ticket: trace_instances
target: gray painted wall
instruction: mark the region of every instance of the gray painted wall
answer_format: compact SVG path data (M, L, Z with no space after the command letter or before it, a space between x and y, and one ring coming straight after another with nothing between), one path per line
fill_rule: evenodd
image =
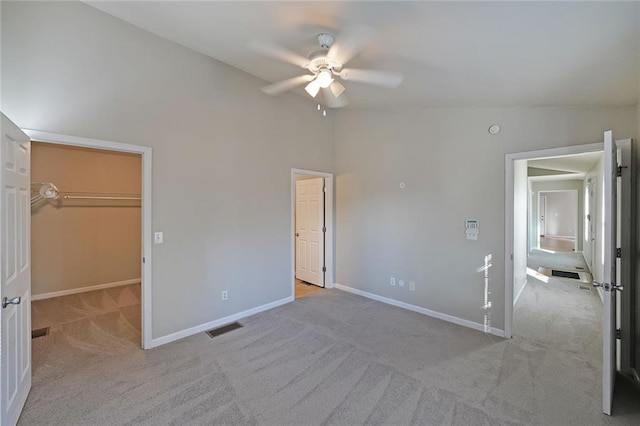
M588 172L585 178L585 189L587 179L592 179L595 183L595 211L591 213L596 224L596 240L594 245L595 253L591 253L590 246L585 243L583 248L585 257L590 265L594 280L603 282L604 264L603 254L604 246L603 220L604 184L604 162L601 158L596 165ZM590 262L591 258L594 261Z
M577 218L577 193L571 192L541 192L541 196L545 196L547 203L546 207L547 213L547 218L546 231L548 236L555 236L576 238Z
M259 91L262 81L78 3L2 3L2 110L20 126L52 132L153 146L153 229L165 231L165 245L153 247L154 264L153 337L158 337L286 297L290 294L290 168L330 171L337 167L337 282L481 323L484 275L477 271L488 254L494 255L490 271L493 327L503 328L504 284L504 154L509 153L602 141L602 130L614 128L618 139L640 134L638 108L469 108L366 110L343 110L325 119L316 114L315 105L295 95L272 99ZM480 220L480 240L466 241L463 226L465 218ZM389 276L418 282L416 292L388 285ZM485 131L493 123L501 124L503 132L493 137ZM221 303L220 290L229 289L230 301Z
M361 110L344 110L337 115L335 128L336 214L336 281L341 284L483 324L483 275L479 270L486 255L492 254L491 280L492 326L502 329L504 325L504 266L505 154L601 141L604 129L615 129L618 139L636 134L636 107L606 108L555 108L468 108ZM465 240L464 219L479 219L480 235L477 241ZM416 292L389 284L390 276L416 282ZM503 131L497 136L488 135L487 128L494 123L501 124ZM399 189L399 182L406 182L406 189Z
M258 90L266 82L144 31L79 2L2 3L2 112L23 128L150 146L153 150L153 230L164 231L164 245L153 245L153 338L157 338L290 296L291 292L290 177L292 167L331 172L332 162L332 120L318 115L314 105L295 95L273 98ZM229 301L221 302L221 290L229 290Z

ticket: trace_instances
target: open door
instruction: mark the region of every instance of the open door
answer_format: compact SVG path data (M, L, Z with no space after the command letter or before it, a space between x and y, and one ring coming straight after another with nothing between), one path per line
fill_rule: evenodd
M0 296L2 301L0 310L1 320L1 353L0 376L1 390L0 404L1 408L0 423L7 426L16 424L31 387L31 351L30 248L30 139L2 113L2 145L0 151L0 217L2 221L0 228Z
M604 135L604 208L605 212L604 231L604 271L602 283L594 283L594 286L602 287L604 296L603 315L603 412L611 416L616 369L616 291L622 291L622 286L616 284L617 220L617 176L618 167L617 148L612 131L606 131Z
M295 223L296 263L295 274L296 278L309 283L324 287L324 275L325 269L324 260L324 239L325 235L324 210L324 178L315 178L296 181Z

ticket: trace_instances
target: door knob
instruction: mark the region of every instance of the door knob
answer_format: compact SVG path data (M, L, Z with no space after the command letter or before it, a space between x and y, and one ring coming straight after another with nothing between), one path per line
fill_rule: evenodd
M15 297L11 299L6 298L8 297L3 297L2 302L2 308L6 308L9 304L16 305L20 304L21 302L21 297Z
M622 292L624 289L623 285L618 285L606 283L601 283L594 281L592 285L594 286L592 287L600 287L604 289L606 291L612 291L616 290Z

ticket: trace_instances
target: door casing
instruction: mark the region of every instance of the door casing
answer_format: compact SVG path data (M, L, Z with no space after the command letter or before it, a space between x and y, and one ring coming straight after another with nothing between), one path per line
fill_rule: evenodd
M334 265L334 229L333 225L334 221L334 181L333 174L329 173L295 168L291 168L291 183L290 234L291 235L290 252L291 296L295 298L295 217L296 175L307 175L321 177L325 179L326 194L325 195L325 224L326 228L325 239L325 264L326 268L325 281L325 288L333 288L335 284Z
M139 154L142 158L142 190L141 199L142 212L141 217L142 221L141 264L142 334L141 345L143 349L153 348L152 335L152 248L151 244L152 240L152 147L65 135L27 129L22 130L33 140L53 144L90 148Z
M505 305L504 334L506 338L511 338L513 334L513 289L514 274L512 257L514 250L514 161L562 156L593 152L603 151L605 145L601 142L596 143L524 152L505 154L505 257L504 261L505 269ZM622 210L621 215L622 223L630 224L633 219L631 215L632 202L631 195L631 177L635 172L632 167L633 163L631 153L632 139L625 139L616 141L623 152L622 158L624 170L623 179L625 183L621 194L622 200ZM621 362L620 366L621 372L631 372L631 336L633 331L630 316L631 302L629 293L621 300L622 310L622 341L620 353ZM631 243L631 232L623 232L622 236L621 245L624 255L621 269L623 285L631 280L631 263L635 256L635 249Z

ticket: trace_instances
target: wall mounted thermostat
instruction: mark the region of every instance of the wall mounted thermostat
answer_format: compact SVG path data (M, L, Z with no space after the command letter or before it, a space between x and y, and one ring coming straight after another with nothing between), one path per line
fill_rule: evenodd
M465 226L466 236L468 240L476 240L478 239L479 231L479 224L477 220L466 220L465 222Z

